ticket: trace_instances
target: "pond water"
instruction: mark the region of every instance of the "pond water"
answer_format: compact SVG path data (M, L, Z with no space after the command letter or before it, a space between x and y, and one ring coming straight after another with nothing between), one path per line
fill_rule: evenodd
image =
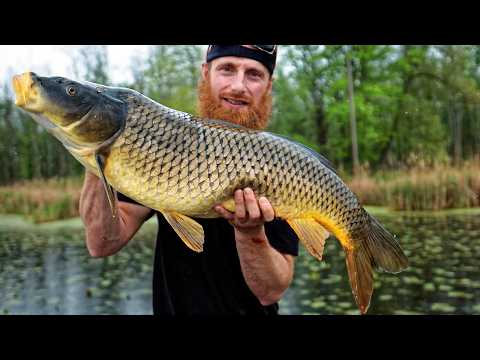
M14 216L0 216L0 314L151 314L151 283L156 226L154 220L144 225L134 240L115 256L97 259L90 257L85 247L83 227L78 219L42 225L31 225ZM410 261L410 267L405 272L395 275L380 273L375 275L375 288L368 314L480 314L480 214L474 212L470 213L455 212L442 214L378 214L377 218L393 233L397 235ZM296 263L294 281L280 303L280 314L359 314L350 289L343 254L339 244L333 237L327 241L323 261L319 262L304 252L303 247Z

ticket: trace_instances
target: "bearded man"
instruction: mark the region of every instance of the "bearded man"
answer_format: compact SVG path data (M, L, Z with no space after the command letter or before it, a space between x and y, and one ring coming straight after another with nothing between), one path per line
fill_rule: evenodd
M138 203L118 192L117 210L118 218L112 218L102 182L94 175L87 171L80 201L80 213L86 228L86 243L90 254L95 257L103 257L113 255L126 245L138 231L144 222L156 214L159 227L155 249L153 281L153 314L161 315L277 315L279 310L278 302L291 283L294 271L294 259L298 254L298 238L285 221L275 218L274 209L265 197L257 198L251 188L237 189L234 194L236 212L232 213L219 205L214 208L220 217L215 219L194 219L203 226L205 237L204 252L196 253L187 248L161 214ZM198 88L198 105L199 115L204 118L219 119L250 128L262 130L267 126L272 106L272 83L277 54L277 45L209 45L207 52L206 61L202 66L202 74Z

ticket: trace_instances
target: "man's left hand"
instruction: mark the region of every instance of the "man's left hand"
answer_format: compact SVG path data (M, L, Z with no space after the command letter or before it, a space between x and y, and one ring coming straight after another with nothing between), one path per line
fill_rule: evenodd
M236 190L234 194L235 208L235 212L233 213L227 210L221 205L217 205L213 208L217 213L230 222L234 226L237 233L250 237L262 237L264 234L264 223L272 221L275 216L274 210L267 198L261 197L257 200L253 190L249 188L245 188L244 190Z

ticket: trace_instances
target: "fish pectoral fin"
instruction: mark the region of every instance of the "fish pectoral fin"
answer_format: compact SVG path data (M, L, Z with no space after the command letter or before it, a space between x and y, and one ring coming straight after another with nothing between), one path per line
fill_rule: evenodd
M113 189L107 181L104 174L104 162L102 157L100 154L96 153L94 157L95 157L96 164L100 175L100 177L104 186L109 204L112 212L112 217L115 218L117 214L116 213L115 200L115 196L113 190Z
M179 213L173 212L161 212L165 218L175 231L184 243L191 249L196 252L203 252L204 234L203 227L199 223L187 216Z
M322 259L324 248L325 241L331 234L320 224L315 220L311 218L299 218L297 219L291 219L287 220L289 225L299 238L301 242L310 254L319 260L323 260Z

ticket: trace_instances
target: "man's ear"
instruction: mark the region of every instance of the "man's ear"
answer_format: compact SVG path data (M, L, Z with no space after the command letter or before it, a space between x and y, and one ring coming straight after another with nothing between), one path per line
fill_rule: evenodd
M267 88L267 92L270 94L272 93L273 83L273 76L271 76L269 80L269 83Z
M203 80L206 80L208 76L209 70L209 68L208 63L203 63L202 66L202 76Z

